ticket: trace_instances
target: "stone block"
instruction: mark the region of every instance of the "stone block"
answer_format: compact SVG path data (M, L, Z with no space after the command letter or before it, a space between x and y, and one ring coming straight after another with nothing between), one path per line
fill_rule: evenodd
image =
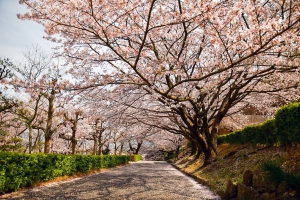
M230 180L228 180L226 191L226 193L229 199L235 198L237 195L237 185L235 184Z
M267 174L261 171L254 171L253 173L252 184L254 188L261 188L259 189L265 188L269 191L273 192L276 191L276 183L272 182Z
M247 170L244 172L243 179L243 184L244 184L248 186L252 186L253 172L251 170Z
M289 188L286 182L284 181L282 182L278 185L277 192L278 195L282 194L288 191L289 189Z
M238 188L237 191L238 191L237 198L239 200L257 200L259 196L257 192L254 188L247 186L244 184L238 184L237 187Z
M228 195L226 191L219 190L218 192L217 190L217 194L221 197L222 200L229 200L230 198L229 199Z
M257 199L260 200L278 200L278 199L275 194L275 192L271 193L265 193L261 194L261 196Z

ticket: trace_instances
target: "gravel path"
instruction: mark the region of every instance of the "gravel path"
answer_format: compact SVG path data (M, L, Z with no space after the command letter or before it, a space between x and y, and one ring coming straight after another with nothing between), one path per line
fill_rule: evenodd
M103 172L67 181L34 188L21 191L10 194L5 197L7 199L49 199L53 200L70 199L91 199L116 200L153 199L157 200L161 199L178 200L205 199L220 199L217 195L213 194L208 188L197 183L192 179L183 174L166 162L162 161L142 161L135 163L131 163L127 165L107 170Z

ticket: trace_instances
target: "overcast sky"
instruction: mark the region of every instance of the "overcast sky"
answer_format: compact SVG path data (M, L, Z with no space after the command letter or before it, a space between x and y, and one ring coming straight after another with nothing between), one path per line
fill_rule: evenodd
M0 0L0 58L8 58L14 61L20 61L24 58L22 53L33 46L39 45L44 51L48 52L52 52L51 48L56 45L42 38L46 35L44 31L43 26L35 22L31 21L24 21L17 18L17 13L24 13L27 11L26 6L19 4L19 0Z

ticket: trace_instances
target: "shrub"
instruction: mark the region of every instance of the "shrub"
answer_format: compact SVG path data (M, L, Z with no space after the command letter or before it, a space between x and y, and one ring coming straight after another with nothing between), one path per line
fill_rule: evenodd
M293 187L299 187L300 185L300 174L291 174L293 173L283 171L283 170L279 164L274 162L269 161L262 163L262 169L266 171L270 177L271 180L277 184L281 183L281 182L285 181L288 186Z
M239 130L226 135L222 135L218 136L218 144L226 143L233 144L243 144L247 143L254 144L261 144L272 145L277 142L275 132L274 123L274 119L270 119L272 120L268 120L261 124L255 125L246 126L243 130Z
M273 162L267 161L262 164L262 169L266 171L270 177L270 179L274 182L278 184L282 182L283 180L284 182L284 173L280 166L277 164Z
M290 104L282 107L278 110L277 111L275 117L275 131L277 138L281 145L285 146L289 145L289 146L295 143L300 144L300 102L295 102L297 103Z
M242 130L236 131L229 134L225 135L218 136L218 144L226 143L233 144L242 144L246 143L257 144L265 144L269 146L279 142L283 146L290 146L294 144L300 144L300 102L295 103L284 106L277 110L275 117L275 119L268 120L261 124L257 125L251 125L246 127Z
M231 144L241 144L245 143L245 142L247 138L243 135L243 131L242 130L238 130L238 131L233 132L229 134L223 135L218 136L217 143L218 141L218 144L226 143Z
M165 160L169 160L175 158L177 155L175 150L170 150L172 151L166 151L164 152L164 156Z
M137 162L140 160L142 160L142 156L139 154L134 154L130 155L130 161Z
M101 156L73 155L47 154L27 154L8 152L0 152L0 194L5 192L18 190L21 187L27 186L31 186L35 183L39 181L45 181L56 178L60 176L71 175L77 172L81 172L84 173L102 168L114 167L117 165L128 163L129 159L129 156L113 156L109 155Z
M262 124L261 128L263 136L264 134L265 140L265 144L268 146L272 145L278 142L276 137L275 130L275 119L271 119L266 121Z

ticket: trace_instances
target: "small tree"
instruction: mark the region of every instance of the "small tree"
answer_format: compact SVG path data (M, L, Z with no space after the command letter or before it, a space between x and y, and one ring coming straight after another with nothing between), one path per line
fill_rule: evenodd
M52 62L53 56L48 54L44 52L37 46L24 53L25 59L23 62L13 68L15 72L15 77L10 83L14 86L16 90L20 90L25 89L25 92L30 95L30 98L37 102L36 108L32 117L36 117L38 107L38 103L43 99L44 103L44 107L40 108L40 112L41 116L38 122L34 124L32 128L42 130L44 133L44 153L49 153L53 140L52 136L59 127L59 124L55 124L58 126L54 126L53 121L55 117L55 109L59 106L56 105L57 95L60 94L60 87L59 82L61 77L59 68L55 66ZM22 118L29 122L35 120L30 117L30 120L24 119L29 117Z
M82 116L82 111L74 108L74 110L73 111L71 107L71 110L67 113L66 111L63 115L64 117L64 124L66 127L68 123L69 124L72 131L71 136L67 136L66 134L61 134L60 137L66 140L70 140L71 142L71 150L72 154L76 154L76 149L77 143L76 132L77 134L78 124L79 120L85 119L84 118L80 116ZM73 113L71 114L67 114L69 113Z

